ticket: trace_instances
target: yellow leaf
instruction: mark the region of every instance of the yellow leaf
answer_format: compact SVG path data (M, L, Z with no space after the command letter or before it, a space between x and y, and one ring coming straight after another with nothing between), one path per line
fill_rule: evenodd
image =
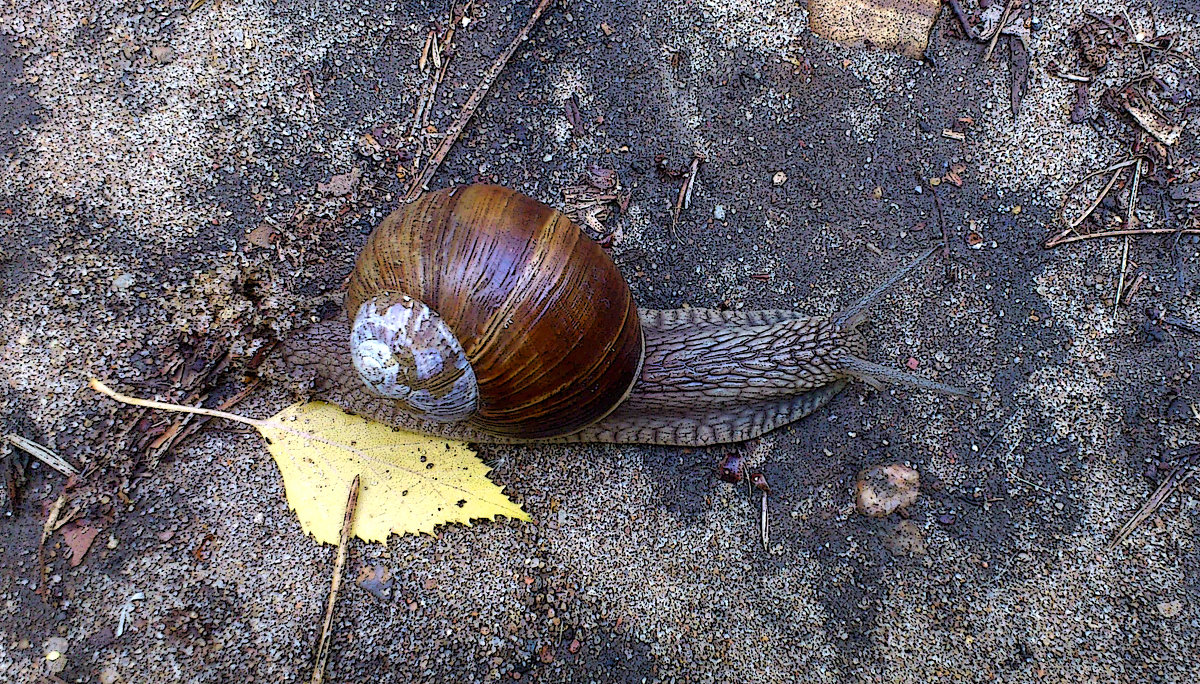
M465 443L398 430L345 412L325 402L309 402L292 405L270 419L255 422L282 474L289 506L296 512L302 529L323 543L338 544L347 491L355 475L361 475L360 493L352 533L363 540L385 542L390 533L431 533L437 525L506 516L527 522L530 518L486 476L489 470Z

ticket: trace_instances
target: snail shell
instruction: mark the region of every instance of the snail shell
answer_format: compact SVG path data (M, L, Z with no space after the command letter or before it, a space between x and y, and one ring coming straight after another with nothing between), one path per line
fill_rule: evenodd
M371 392L393 400L415 418L439 422L458 422L501 437L536 439L572 434L604 418L628 396L641 370L645 344L636 308L626 282L605 252L562 213L517 192L498 186L475 185L427 193L391 214L371 233L351 275L345 303L351 327L351 362Z

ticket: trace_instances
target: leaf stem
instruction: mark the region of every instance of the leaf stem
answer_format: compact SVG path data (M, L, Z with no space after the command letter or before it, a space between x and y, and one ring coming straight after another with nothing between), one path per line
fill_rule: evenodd
M177 412L188 413L224 419L242 423L258 428L262 427L265 421L250 418L231 413L199 407L192 407L176 404L138 398L118 393L97 379L93 378L89 382L90 388L119 402L131 405Z

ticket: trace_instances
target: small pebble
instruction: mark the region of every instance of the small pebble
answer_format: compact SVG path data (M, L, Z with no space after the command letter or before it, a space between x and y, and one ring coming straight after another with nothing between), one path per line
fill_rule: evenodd
M726 217L726 211L723 205L718 204L714 208L714 218L717 220L724 220Z
M167 46L152 46L150 50L152 58L157 62L161 64L168 64L174 61L176 57L174 50Z
M899 463L887 465L876 465L865 469L858 474L856 481L856 508L860 514L870 517L882 518L905 508L915 502L919 493L919 474L915 469Z
M1157 608L1160 614L1164 617L1170 618L1178 616L1182 612L1183 604L1180 600L1172 600L1158 603Z

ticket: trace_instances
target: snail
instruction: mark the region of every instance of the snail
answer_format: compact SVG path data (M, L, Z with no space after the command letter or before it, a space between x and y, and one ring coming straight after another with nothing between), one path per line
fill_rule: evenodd
M804 417L831 400L851 379L898 383L958 396L972 396L969 392L866 361L859 327L870 304L932 253L915 260L854 305L831 317L810 317L794 311L640 310L615 263L563 213L510 189L486 184L430 192L393 212L372 231L358 257L345 294L345 317L314 324L285 345L281 371L309 386L311 396L398 428L475 442L619 442L694 446L743 441Z

